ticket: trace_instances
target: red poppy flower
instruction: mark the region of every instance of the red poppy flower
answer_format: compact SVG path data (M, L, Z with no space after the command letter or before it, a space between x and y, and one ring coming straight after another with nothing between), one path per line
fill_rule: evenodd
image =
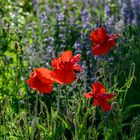
M103 85L99 82L95 82L92 86L92 92L89 92L84 95L86 98L94 98L94 100L93 105L96 106L100 106L103 111L106 112L109 110L111 110L111 107L109 103L108 102L109 100L115 96L115 94L106 94L106 91Z
M35 72L32 72L29 79L27 80L26 81L32 89L36 90L43 94L47 93L47 94L52 92L53 87L52 84L53 86L53 81L49 79L51 79L50 73L51 71L46 68L37 68L33 71Z
M106 29L105 31L104 27L100 27L99 29L92 31L92 32L90 36L91 41L95 42L94 43L93 47L92 45L92 50L94 55L102 55L107 54L112 47L116 45L115 39L119 38L118 37L118 36L117 34L111 35L112 34L107 34Z
M81 57L79 54L72 56L72 51L68 50L68 51L62 53L60 57L58 58L54 58L54 59L51 64L53 68L52 72L51 73L52 79L56 82L60 83L61 84L69 84L73 82L76 78L75 70L76 71L80 72L82 70L80 65L76 62L79 62L80 61L80 57Z

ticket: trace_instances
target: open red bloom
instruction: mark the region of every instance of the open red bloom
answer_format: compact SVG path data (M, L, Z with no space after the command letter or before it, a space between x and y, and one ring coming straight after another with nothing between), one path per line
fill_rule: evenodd
M32 89L36 90L43 94L47 94L52 92L53 87L52 84L53 86L53 81L49 79L51 79L50 73L51 71L46 68L37 68L33 71L35 72L32 72L29 79L27 80L26 81Z
M92 42L93 40L94 44L92 47L92 50L94 55L102 55L107 54L112 47L116 45L115 39L119 38L118 37L118 36L117 34L111 35L112 34L107 34L106 29L105 31L104 27L100 27L99 29L92 31L91 35L90 33L90 38Z
M111 110L111 107L109 103L108 102L109 100L115 96L115 94L106 94L106 91L103 85L99 82L95 82L92 86L92 92L89 92L84 95L86 98L94 98L94 100L93 105L96 106L100 106L104 112L108 112L106 111Z
M63 52L59 58L54 58L54 59L51 64L52 64L53 69L51 73L52 79L56 82L60 83L61 84L69 84L73 82L76 78L75 70L76 71L80 72L81 71L81 67L77 62L81 61L80 60L80 56L81 57L79 54L72 56L72 51L68 50L68 51Z

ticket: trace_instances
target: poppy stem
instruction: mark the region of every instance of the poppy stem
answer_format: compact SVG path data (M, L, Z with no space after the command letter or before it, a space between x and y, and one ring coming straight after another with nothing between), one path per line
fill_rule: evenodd
M57 101L57 112L61 111L60 110L60 94L59 93L61 93L61 85L59 85L59 90Z
M36 134L35 135L38 124L38 120L37 116L38 110L38 92L36 92L36 98L35 107L35 111L33 121L33 125L32 138L30 139L34 139L34 138Z
M38 107L38 92L36 92L36 98L35 111L35 117L37 117Z
M60 95L58 93L58 97L57 106L57 112L59 112L60 108Z

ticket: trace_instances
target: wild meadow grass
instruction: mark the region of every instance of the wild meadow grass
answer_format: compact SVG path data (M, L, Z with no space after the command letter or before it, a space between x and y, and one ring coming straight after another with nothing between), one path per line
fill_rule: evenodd
M88 0L75 1L71 0L52 0L26 1L8 0L0 1L0 140L112 140L140 140L140 86L140 38L140 14L138 8L140 8L140 2L135 0L133 1L129 0L124 1L118 0L114 1ZM60 56L60 54L67 50L71 50L74 54L81 54L81 59L79 63L82 67L83 71L77 74L77 78L73 83L61 85L56 83L53 84L53 92L50 94L40 94L38 91L32 90L26 82L30 74L35 68L44 67L51 69L51 61L55 58ZM95 56L92 53L92 43L89 37L93 29L96 29L103 25L107 30L109 34L119 34L116 44L107 55ZM113 109L105 112L98 106L93 106L93 99L85 99L84 94L91 91L91 85L97 81L101 82L109 93L115 93L116 95L109 103Z

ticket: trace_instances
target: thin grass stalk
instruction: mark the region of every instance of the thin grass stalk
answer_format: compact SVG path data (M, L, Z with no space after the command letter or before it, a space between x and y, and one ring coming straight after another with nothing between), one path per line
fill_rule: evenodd
M128 80L126 87L126 88L122 102L122 110L124 108L124 104L125 104L126 97L128 90L130 87L134 78L135 72L135 64L133 63L132 62L129 73Z

